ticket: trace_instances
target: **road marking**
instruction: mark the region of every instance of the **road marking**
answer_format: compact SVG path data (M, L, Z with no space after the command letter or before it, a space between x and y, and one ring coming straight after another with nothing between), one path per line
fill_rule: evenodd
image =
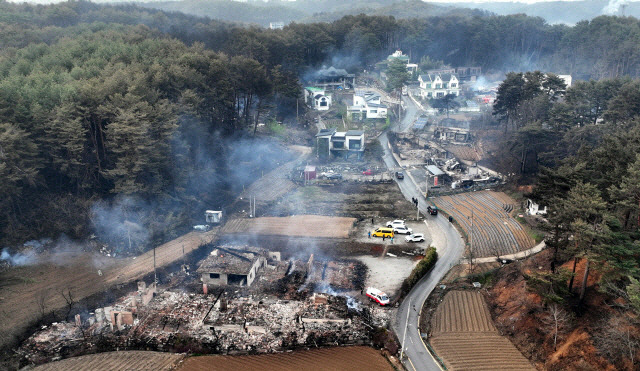
M417 370L411 360L409 356L407 354L407 358L412 367L414 371L418 371Z

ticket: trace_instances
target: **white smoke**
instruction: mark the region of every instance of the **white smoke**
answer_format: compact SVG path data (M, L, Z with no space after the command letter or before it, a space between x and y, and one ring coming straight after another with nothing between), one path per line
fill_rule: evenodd
M353 310L360 311L360 303L353 297L345 293L341 293L332 288L331 285L325 282L320 283L322 284L317 285L316 292L331 295L331 296L344 297L346 298L346 303L348 308Z
M614 15L618 15L621 7L628 4L630 0L610 0L608 4L603 8L602 12L605 14Z
M8 248L4 248L0 254L0 260L8 261L11 265L18 266L29 265L37 263L37 258L35 254L31 251L24 253L19 253L11 254Z

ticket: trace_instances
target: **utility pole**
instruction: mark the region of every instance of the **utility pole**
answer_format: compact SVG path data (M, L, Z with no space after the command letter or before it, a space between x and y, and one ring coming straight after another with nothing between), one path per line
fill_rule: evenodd
M470 266L471 274L473 271L473 264L474 266L473 257L473 247L474 227L474 213L472 209L471 212L471 227L470 246L469 256L470 258Z
M153 257L154 275L154 283L156 283L156 285L158 281L157 280L156 263L156 248L154 245L153 252Z
M429 198L428 197L429 178L429 170L426 170L426 184L425 199Z
M407 311L407 316L405 325L405 329L402 342L402 347L401 352L400 359L402 362L405 346L404 348L406 338L406 334L408 329L408 322L411 305L411 299L408 304Z

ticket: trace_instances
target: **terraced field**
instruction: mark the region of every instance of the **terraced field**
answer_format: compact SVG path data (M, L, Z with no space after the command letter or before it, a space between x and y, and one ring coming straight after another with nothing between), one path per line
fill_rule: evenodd
M224 234L241 234L285 236L327 238L347 238L356 220L356 218L336 217L313 215L298 215L287 217L266 217L250 219L236 219L228 221L223 228L221 232Z
M82 371L91 370L128 371L132 370L145 371L154 371L171 370L185 355L178 354L144 351L122 351L120 352L111 352L94 354L71 358L42 365L35 367L32 371Z
M297 371L309 370L320 371L342 371L346 370L355 371L390 371L394 370L385 358L375 349L362 346L354 346L352 347L344 347L324 348L286 353L267 354L243 356L208 356L192 357L185 360L176 371L235 371L239 370L248 371L256 370Z
M442 359L449 370L494 370L531 371L536 370L508 339L500 335L492 321L484 299L480 293L473 291L449 291L438 307L431 323L431 336L429 341L436 354Z
M513 210L515 201L502 192L486 191L465 193L448 196L442 196L433 200L436 205L454 217L464 230L468 237L472 237L471 228L473 214L473 248L475 257L485 257L509 254L528 249L534 246L534 241L517 221L508 214Z

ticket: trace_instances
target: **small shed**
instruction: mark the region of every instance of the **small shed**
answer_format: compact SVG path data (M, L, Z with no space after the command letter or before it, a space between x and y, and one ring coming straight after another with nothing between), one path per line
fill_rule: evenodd
M304 170L304 178L305 180L309 180L316 179L317 174L316 167L317 166L307 165Z
M444 172L436 166L434 165L429 165L428 164L427 169L433 176L439 176L444 175Z
M215 224L220 223L222 216L222 211L208 210L206 210L205 215L205 217L206 223L211 224Z

